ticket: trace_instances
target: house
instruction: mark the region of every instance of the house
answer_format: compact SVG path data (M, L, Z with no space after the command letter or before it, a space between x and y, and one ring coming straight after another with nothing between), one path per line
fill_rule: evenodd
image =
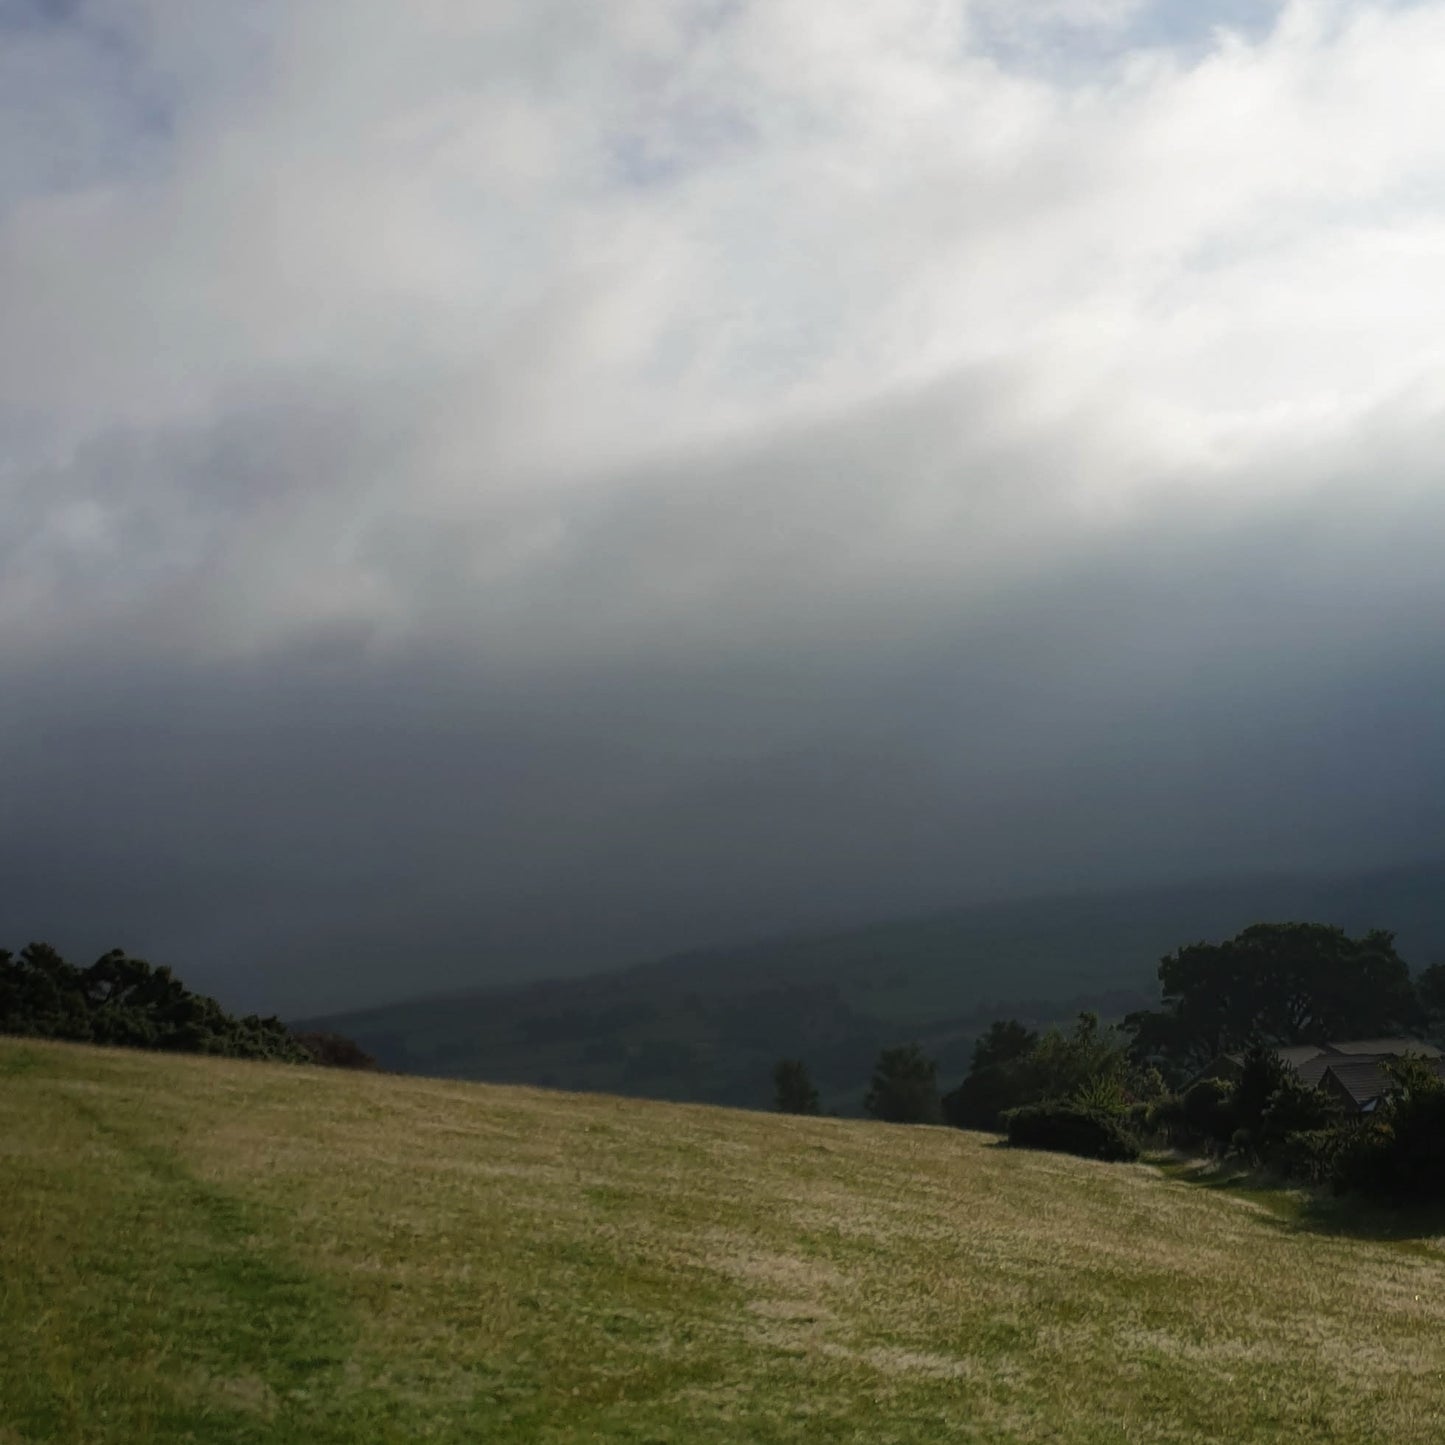
M1276 1051L1279 1058L1297 1073L1306 1084L1332 1093L1350 1112L1371 1113L1391 1086L1385 1066L1389 1060L1411 1054L1431 1060L1440 1077L1445 1080L1445 1054L1437 1047L1413 1038L1387 1037L1309 1045L1280 1046ZM1221 1054L1199 1077L1238 1079L1242 1070L1243 1053Z
M1389 1060L1399 1054L1380 1054L1371 1056L1336 1059L1328 1064L1316 1086L1336 1097L1347 1110L1360 1114L1372 1113L1390 1089L1393 1082L1385 1067ZM1437 1076L1445 1080L1445 1060L1437 1052L1429 1060Z

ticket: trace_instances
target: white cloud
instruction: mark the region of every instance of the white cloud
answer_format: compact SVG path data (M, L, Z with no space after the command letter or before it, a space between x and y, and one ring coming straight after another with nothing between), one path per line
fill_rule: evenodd
M929 0L834 8L786 3L426 4L305 0L253 9L171 0L95 0L74 24L32 32L8 53L0 155L0 422L12 435L0 630L49 639L142 608L154 619L185 598L175 630L223 646L282 640L292 629L347 618L401 635L474 617L479 637L585 645L600 625L639 635L795 602L815 584L842 605L938 607L942 575L961 596L1018 584L1181 492L1203 492L1231 510L1324 483L1298 460L1359 449L1383 407L1410 418L1424 449L1438 430L1445 133L1434 123L1445 40L1445 4L1345 6L1296 0L1264 34L1220 31L1204 52L1127 47L1145 6L1105 0L1011 9L1013 26L1103 28L1125 38L1113 56L1054 78L977 49L980 8ZM76 585L109 555L106 585Z

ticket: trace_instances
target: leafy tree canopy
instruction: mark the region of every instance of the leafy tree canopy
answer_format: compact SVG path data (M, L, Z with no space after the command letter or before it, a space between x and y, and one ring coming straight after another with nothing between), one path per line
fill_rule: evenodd
M1422 970L1416 981L1416 991L1422 1016L1423 1027L1436 1039L1445 1038L1445 963L1436 963Z
M1419 1007L1407 966L1395 951L1393 933L1374 929L1356 940L1338 928L1320 923L1256 924L1223 944L1194 943L1164 957L1159 966L1163 1008L1130 1015L1126 1022L1133 1033L1137 1055L1170 1063L1179 1071L1199 1066L1221 1053L1241 1049L1255 1036L1274 1044L1322 1043L1332 1038L1373 1036L1417 1026Z
M230 1016L213 998L193 993L165 966L155 967L118 949L107 953L86 969L71 965L51 946L33 942L16 956L0 949L0 1032L93 1043L306 1062L311 1056L276 1017Z
M970 1074L942 1101L946 1120L957 1127L992 1130L1001 1128L1006 1111L1047 1101L1070 1100L1089 1107L1122 1109L1130 1096L1140 1092L1128 1059L1127 1040L1116 1028L1102 1027L1096 1013L1081 1013L1069 1032L1053 1027L1041 1036L1012 1020L995 1023L976 1045Z
M865 1112L880 1120L897 1123L939 1123L942 1117L937 1085L937 1065L915 1044L881 1050L875 1065L871 1084L864 1101Z

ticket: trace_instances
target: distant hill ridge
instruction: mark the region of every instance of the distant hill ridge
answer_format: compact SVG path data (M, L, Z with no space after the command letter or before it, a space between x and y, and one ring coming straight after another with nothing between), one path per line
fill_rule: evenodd
M1379 926L1396 932L1400 952L1416 969L1445 959L1445 863L1433 862L1353 874L1259 876L1168 887L1003 902L827 933L765 940L743 947L687 952L617 970L428 998L297 1022L296 1027L331 1029L355 1038L386 1067L417 1073L762 1107L770 1096L770 1066L781 1055L803 1056L834 1107L853 1107L878 1047L904 1039L920 1040L938 1058L944 1080L964 1072L973 1040L994 1017L1013 1016L1037 1023L1066 1018L1088 1006L1109 1017L1156 1000L1158 958L1185 942L1228 937L1253 922L1294 919L1332 923L1354 933Z

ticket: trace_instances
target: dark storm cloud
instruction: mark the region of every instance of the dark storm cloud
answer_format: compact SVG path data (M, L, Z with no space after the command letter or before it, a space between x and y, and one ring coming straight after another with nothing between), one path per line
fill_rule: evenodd
M713 589L624 636L614 619L594 660L558 645L559 619L578 607L634 616L638 570L662 548L683 573L706 558L732 582L817 500L789 463L767 478L751 450L713 484L769 529L719 528L711 490L640 525L635 499L594 520L544 585L556 611L521 610L491 647L442 628L436 642L388 646L344 625L237 661L169 657L142 630L112 629L104 653L38 651L10 677L4 757L9 929L44 928L92 949L112 938L190 961L209 985L241 1000L299 1010L539 967L569 968L781 926L839 921L1011 891L1263 866L1371 861L1430 852L1440 834L1445 783L1436 726L1445 679L1436 623L1445 602L1431 555L1445 509L1432 500L1402 512L1361 506L1358 479L1245 522L1178 505L1106 537L1027 585L978 593L930 575L921 596L897 576L855 610L837 602L829 568L763 566L764 598Z
M33 128L30 143L0 142L0 652L6 687L0 725L0 942L45 935L82 956L117 943L173 963L232 1003L296 1012L1027 890L1266 867L1363 864L1440 851L1442 644L1438 235L1445 143L1397 116L1434 99L1445 5L1378 9L1355 25L1307 3L1244 35L1167 50L1168 8L1090 2L1041 8L1037 40L1084 32L1061 79L978 52L982 11L928 4L862 7L840 20L807 3L720 7L618 0L570 27L555 6L349 5L346 53L330 43L341 10L320 0L256 11L100 0L17 33L0 60L0 106Z

